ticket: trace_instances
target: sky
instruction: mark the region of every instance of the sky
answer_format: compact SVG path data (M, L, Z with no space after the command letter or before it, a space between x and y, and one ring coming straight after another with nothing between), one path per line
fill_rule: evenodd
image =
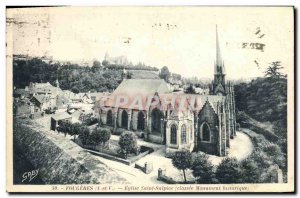
M85 60L90 61L96 59L102 61L106 52L112 57L124 55L133 63L143 62L147 65L158 67L168 66L170 71L186 77L213 78L214 62L216 58L216 26L217 24L221 51L228 79L251 78L261 76L269 64L274 61L281 61L284 68L282 72L287 73L288 68L294 67L293 12L292 6L288 8L280 7L158 7L62 7L60 8L47 8L13 9L7 11L7 18L12 19L15 23L9 23L7 31L12 33L12 43L6 43L12 45L14 54L27 54L33 56L52 56L54 60L77 61ZM264 44L263 50L253 48L260 46ZM253 46L249 43L260 43ZM243 43L248 46L243 49Z

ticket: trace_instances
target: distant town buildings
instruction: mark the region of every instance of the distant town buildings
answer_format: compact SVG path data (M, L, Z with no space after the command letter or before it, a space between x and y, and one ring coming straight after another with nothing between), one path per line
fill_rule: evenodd
M14 115L19 116L23 116L30 117L34 118L43 116L46 114L55 114L56 111L70 115L72 122L81 122L85 120L90 117L95 116L94 109L95 103L97 99L105 93L80 93L76 94L68 90L61 90L59 87L59 83L57 79L54 86L48 82L44 83L35 83L31 82L29 85L24 88L15 88L13 92L14 102ZM56 117L51 120L56 120Z
M104 60L108 62L108 64L124 65L128 65L129 63L126 56L120 56L114 57L110 57L108 53L106 53L104 59Z

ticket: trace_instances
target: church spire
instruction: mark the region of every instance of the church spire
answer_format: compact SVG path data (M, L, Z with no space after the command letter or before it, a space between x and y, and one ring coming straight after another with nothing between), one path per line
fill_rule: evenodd
M216 95L225 95L226 93L225 87L226 89L225 82L225 76L224 61L222 60L220 46L219 42L217 24L216 26L216 58L214 68L215 68L214 75L213 88L212 93Z
M222 62L221 63L222 58L221 60L221 55L219 43L218 33L217 24L216 26L216 62L217 66L221 66Z
M221 52L219 42L218 32L217 25L216 26L216 55L215 70L215 74L219 73L223 73L225 72L224 69L224 63L221 56Z

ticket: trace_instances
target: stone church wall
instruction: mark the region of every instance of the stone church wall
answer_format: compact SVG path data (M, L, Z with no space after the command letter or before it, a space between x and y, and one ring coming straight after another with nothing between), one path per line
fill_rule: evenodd
M219 155L220 153L218 147L219 149L219 131L218 126L219 128L218 117L216 113L215 113L213 109L208 102L207 102L199 113L198 116L198 127L196 133L196 138L197 150L199 150L209 154L215 155ZM210 142L206 142L200 141L201 134L200 133L201 127L204 122L205 122L209 125L210 129Z
M138 115L139 111L135 110L133 110L132 113L131 128L133 131L136 131L137 129Z

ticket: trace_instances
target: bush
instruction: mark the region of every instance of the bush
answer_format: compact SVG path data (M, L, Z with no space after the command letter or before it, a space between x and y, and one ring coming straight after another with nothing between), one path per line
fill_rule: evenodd
M264 152L260 149L256 149L250 156L250 158L252 158L257 164L259 168L260 166L260 169L268 169L273 163L271 158Z
M86 145L88 143L90 134L90 131L88 127L84 126L85 127L82 127L80 132L79 134L79 138L80 138L83 145Z
M226 184L236 183L240 183L241 173L238 161L234 158L228 158L228 157L222 160L222 161L217 168L216 175L216 177L219 183Z
M101 134L101 130L97 128L95 128L91 133L88 138L88 144L95 146L100 143L101 143L101 138L102 140Z
M88 126L98 123L98 119L94 117L91 117L83 121L83 124Z
M128 154L133 153L138 154L138 150L137 139L136 135L132 132L123 132L120 137L119 142L120 149L119 153L125 157L126 160L128 155Z
M71 130L69 131L69 135L74 136L74 142L77 134L78 136L80 132L81 131L83 126L82 125L78 123L75 123L71 125Z
M260 178L259 182L262 183L277 183L277 167L273 165L268 168L269 169L264 170L260 176Z
M183 172L184 180L186 184L186 177L185 170L191 168L192 164L192 156L190 152L188 151L176 151L172 156L172 162L173 166L180 170L184 171Z
M103 146L108 142L111 137L111 133L109 129L103 128L95 128L91 134L90 137L91 140L89 141L92 145L96 145L101 144L101 146Z
M203 183L205 184L216 183L214 171L213 172L214 167L210 161L208 160L208 156L205 154L197 153L197 154L193 156L193 160L191 168L193 176L197 178L197 183Z
M100 130L100 137L101 135L100 143L104 144L103 145L109 141L111 137L111 131L108 129L104 128Z
M66 135L70 133L71 131L72 124L70 122L63 121L59 122L58 132L59 131L60 132L62 132Z
M279 146L271 143L271 144L268 145L263 148L263 151L270 156L276 156L281 154L281 151Z
M252 158L249 157L247 158L241 162L240 166L241 170L241 182L244 183L258 183L260 178L261 172L261 171L257 164Z

